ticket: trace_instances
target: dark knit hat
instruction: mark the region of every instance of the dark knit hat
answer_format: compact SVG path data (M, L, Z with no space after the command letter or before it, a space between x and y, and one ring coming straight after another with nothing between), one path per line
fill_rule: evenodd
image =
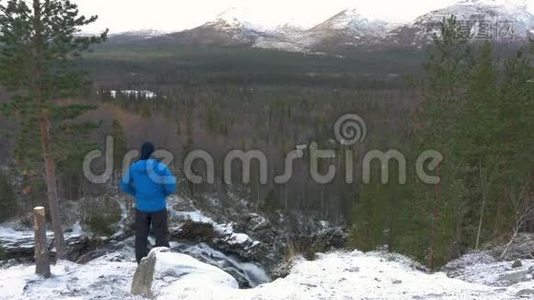
M151 142L146 142L142 144L141 149L141 153L140 160L148 160L155 150L154 144Z

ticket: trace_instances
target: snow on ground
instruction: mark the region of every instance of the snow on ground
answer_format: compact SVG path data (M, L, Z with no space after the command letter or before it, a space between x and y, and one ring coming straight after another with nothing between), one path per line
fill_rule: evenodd
M18 265L0 271L0 299L48 299L118 299L130 297L129 288L137 264L132 261L122 261L121 254L113 253L97 259L84 265L64 261L52 266L52 277L45 280L40 278L34 274L35 267L31 265Z
M470 283L457 279L448 278L444 273L427 274L412 268L402 256L391 256L378 253L365 254L356 251L351 253L342 253L320 254L318 261L299 261L287 277L249 290L218 289L214 291L209 289L181 291L181 299L351 299L515 299L519 288L512 287L508 289L498 288L480 284Z
M521 260L521 266L516 267L512 267L513 262L507 261L499 261L488 254L482 253L471 253L463 256L459 259L451 262L444 269L452 269L447 272L449 276L470 282L496 286L508 286L523 281L530 281L530 289L534 287L534 282L531 274L534 273L534 260ZM458 265L462 267L457 268Z
M155 294L158 299L255 299L259 300L268 299L518 299L517 293L521 290L534 288L534 281L523 282L506 287L499 287L447 277L445 273L428 274L416 269L411 261L399 255L386 254L377 252L364 254L358 250L350 253L340 252L319 255L316 261L297 260L290 274L286 277L264 284L252 289L240 290L236 288L235 280L231 280L224 272L212 266L203 264L186 255L174 253L168 253L158 262L156 275ZM67 262L62 262L52 268L53 278L46 280L40 279L33 274L34 266L15 266L0 271L0 299L135 299L128 293L136 266L132 260L119 253L113 253L83 265ZM480 272L491 273L498 273L500 268L486 268ZM534 261L526 261L526 265L533 265Z

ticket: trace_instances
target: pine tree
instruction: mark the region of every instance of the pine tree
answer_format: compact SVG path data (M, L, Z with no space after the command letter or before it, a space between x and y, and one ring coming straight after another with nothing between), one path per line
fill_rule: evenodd
M466 78L472 64L470 50L466 38L459 35L459 28L457 19L453 16L442 21L440 35L435 35L431 46L429 50L430 56L425 66L425 78L419 85L423 98L416 114L416 139L415 143L416 153L430 149L435 149L441 152L447 159L447 163L440 166L436 171L441 180L438 184L431 186L420 186L417 192L421 207L427 208L427 213L431 216L429 221L428 246L426 257L428 267L434 268L445 262L448 258L449 249L454 241L455 233L455 223L457 218L458 208L457 200L458 184L456 177L457 169L451 148L455 141L454 129L459 115L459 109L465 100Z
M69 127L72 129L76 125L63 123L58 124L58 120L72 120L93 107L85 105L59 105L58 100L62 98L73 97L83 90L87 83L82 72L77 68L76 61L92 44L102 42L106 37L107 31L99 36L79 36L80 27L94 22L98 18L94 16L87 18L80 15L76 4L65 0L33 0L31 7L24 0L10 0L0 4L0 83L9 91L11 100L2 110L9 115L18 117L27 131L21 133L24 139L30 135L39 137L47 189L47 193L57 255L62 260L66 255L65 243L61 226L57 180L57 158L61 155L59 143L61 132L57 129Z
M501 131L502 124L498 119L497 92L497 71L491 44L487 41L475 54L473 60L473 66L467 78L466 94L467 98L460 111L453 135L455 140L453 147L454 157L458 158L461 165L460 172L463 179L463 185L469 192L465 197L464 222L472 224L471 226L466 226L461 234L465 244L471 245L478 250L484 230L484 215L487 208L490 204L490 192L495 182L502 173L499 167L501 160L499 153L499 139L496 138Z
M123 128L119 120L115 119L112 123L112 136L114 140L113 147L113 158L115 171L119 171L121 173L123 160L124 156L128 150L127 147L127 139Z

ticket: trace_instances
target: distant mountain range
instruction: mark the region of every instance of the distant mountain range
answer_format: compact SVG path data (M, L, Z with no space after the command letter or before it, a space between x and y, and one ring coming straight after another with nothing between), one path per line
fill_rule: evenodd
M529 13L526 6L512 3L508 0L464 0L452 5L424 14L408 24L395 24L367 18L355 10L344 10L321 23L309 28L303 28L291 22L273 27L262 26L246 19L238 9L232 8L221 13L213 20L209 21L198 27L180 32L168 33L150 31L127 32L110 36L110 43L172 43L192 45L217 45L230 46L237 45L297 52L334 52L340 49L374 49L382 47L419 47L430 41L432 36L439 31L439 22L454 14L457 18L461 34L474 40L490 39L495 41L507 43L526 39L530 36L534 37L534 15Z

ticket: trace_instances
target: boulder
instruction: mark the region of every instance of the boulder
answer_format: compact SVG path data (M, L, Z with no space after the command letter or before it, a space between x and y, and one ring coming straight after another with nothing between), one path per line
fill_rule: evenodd
M154 274L156 262L157 258L156 259L157 252L152 251L148 256L142 259L135 272L131 288L131 292L133 295L140 296L147 298L152 298L152 285Z
M522 263L521 260L515 260L512 265L512 268L518 268L522 267Z
M167 296L175 294L177 290L182 291L188 291L192 293L200 292L207 286L224 289L233 289L238 288L238 283L231 275L216 267L199 261L188 255L173 252L168 248L161 247L152 249L148 256L141 261L135 273L132 283L132 294L150 298L167 295Z
M209 223L205 223L197 222L191 220L187 220L181 224L177 228L173 228L171 232L172 237L179 240L183 240L199 242L204 242L211 241L214 237L216 233L214 232L213 224Z
M239 220L238 226L244 229L243 230L243 231L248 232L256 232L268 229L272 226L268 219L256 213L248 213L241 217L241 220Z
M516 296L521 297L527 298L534 297L534 289L523 289L516 293Z
M498 281L503 283L504 285L508 286L516 284L520 282L528 281L531 279L529 275L528 271L519 271L517 272L503 274L498 277Z

